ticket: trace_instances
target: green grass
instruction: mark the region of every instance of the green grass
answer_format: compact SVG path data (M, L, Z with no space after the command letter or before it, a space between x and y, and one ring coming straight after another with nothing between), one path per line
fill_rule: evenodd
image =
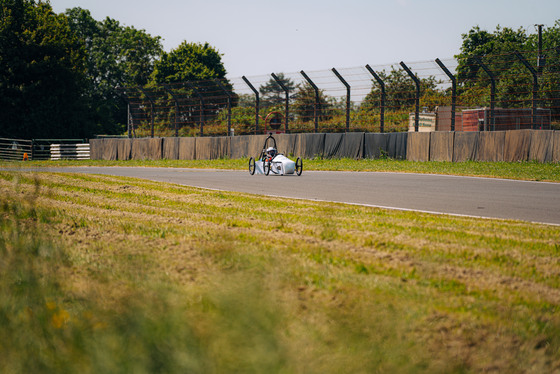
M560 227L514 221L488 220L394 211L339 204L288 200L206 190L121 177L0 171L0 366L4 372L73 372L330 373L404 372L408 373L553 372L560 367Z
M402 172L473 176L538 181L560 182L560 165L556 163L518 162L479 162L471 161L455 163L451 162L416 162L403 160L383 159L304 159L304 170L346 171ZM22 167L89 166L140 166L163 167L199 168L245 170L248 166L248 159L219 159L217 160L140 160L118 161L91 160L77 161L43 161L21 162L0 162L0 167Z

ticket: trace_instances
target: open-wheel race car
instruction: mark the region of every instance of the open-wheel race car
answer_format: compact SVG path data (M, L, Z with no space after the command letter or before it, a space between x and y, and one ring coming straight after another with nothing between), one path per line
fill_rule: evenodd
M271 173L275 175L284 175L295 174L299 177L302 173L303 169L303 161L299 156L295 162L291 160L281 153L277 151L276 141L272 135L269 135L266 139L262 150L257 159L251 157L249 161L249 171L251 175L258 174L268 175Z

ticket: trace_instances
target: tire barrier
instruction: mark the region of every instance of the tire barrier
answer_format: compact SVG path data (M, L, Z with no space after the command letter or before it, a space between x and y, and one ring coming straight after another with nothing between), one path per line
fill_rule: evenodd
M410 161L445 161L462 162L470 160L481 161L515 161L560 162L560 131L546 130L514 130L512 131L480 132L451 132L385 133L279 134L275 136L278 150L285 154L309 159L318 157L331 158L381 158L406 159ZM148 159L210 160L229 157L235 159L247 157L255 157L262 151L261 147L267 135L245 135L232 137L140 138L128 139L114 138L90 139L90 151L91 159L109 160Z

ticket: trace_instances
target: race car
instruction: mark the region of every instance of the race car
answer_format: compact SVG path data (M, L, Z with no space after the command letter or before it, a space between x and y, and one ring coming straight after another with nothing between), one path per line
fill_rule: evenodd
M249 160L249 171L251 175L258 174L268 175L271 173L275 175L284 175L295 174L299 177L302 173L303 169L303 161L299 156L295 162L291 160L281 153L278 153L276 145L276 141L272 135L269 135L266 139L262 150L257 159L251 157Z

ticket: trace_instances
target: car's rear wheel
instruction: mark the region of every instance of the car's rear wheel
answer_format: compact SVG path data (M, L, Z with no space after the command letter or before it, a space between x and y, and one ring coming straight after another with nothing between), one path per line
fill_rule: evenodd
M252 156L249 160L249 171L251 175L254 175L255 171L255 160Z
M295 164L296 171L296 173L299 177L302 173L303 169L303 163L302 159L298 157L296 161L296 166Z

